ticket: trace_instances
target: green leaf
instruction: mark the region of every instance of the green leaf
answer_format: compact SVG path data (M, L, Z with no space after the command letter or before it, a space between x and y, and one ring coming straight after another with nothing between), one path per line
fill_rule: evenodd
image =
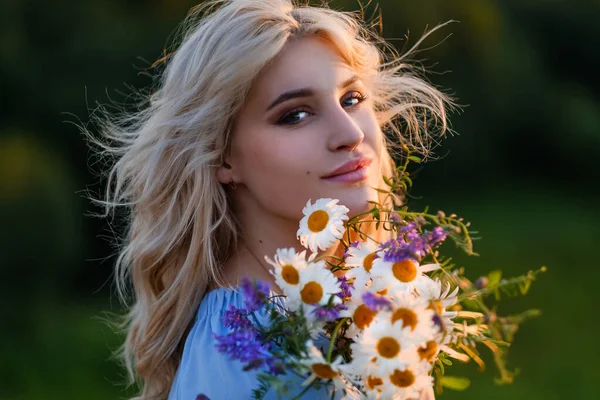
M374 219L380 220L380 212L379 208L375 207L371 210Z
M438 365L439 365L441 371L441 375L444 375L445 371L445 369L444 364L440 362Z
M502 271L500 270L493 270L488 273L488 281L487 286L489 287L493 287L499 284L501 280L502 276Z
M465 377L445 376L441 376L440 381L443 386L449 389L459 391L463 391L467 389L470 385L469 379Z
M520 285L520 289L521 295L526 295L531 286L532 281L531 280L527 280Z

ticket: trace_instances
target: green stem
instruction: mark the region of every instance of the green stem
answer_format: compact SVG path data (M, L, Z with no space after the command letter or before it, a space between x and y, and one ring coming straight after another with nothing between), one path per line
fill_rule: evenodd
M380 244L380 242L374 238L369 235L365 233L364 232L365 238L366 236L368 240L369 239L374 242L378 244Z
M415 217L420 216L429 219L437 225L441 225L439 218L435 215L433 215L421 212L410 212L406 211L396 210L396 213L402 216L408 216ZM466 225L461 221L457 218L450 218L448 217L444 219L449 222L452 222L459 226L464 233L468 236L468 229Z
M532 271L528 271L527 275L523 275L503 280L495 285L474 291L470 291L457 297L459 302L466 299L473 300L469 297L474 296L478 299L483 295L491 294L497 290L507 286L517 285L524 282L533 281L538 274L546 271L546 267L541 267L540 269Z
M301 391L298 395L293 398L293 400L297 400L301 399L302 396L312 387L314 383L317 379L315 379Z
M340 257L338 257L334 255L329 255L326 254L318 256L313 260L313 262L317 262L328 258L333 259L340 262L344 261L344 259Z
M362 212L355 215L349 220L348 220L346 224L351 224L359 222L361 216L371 214L372 212L372 208L371 210Z
M328 349L326 361L329 363L331 362L331 357L333 349L334 344L339 330L342 325L349 318L342 318L336 325L332 334Z

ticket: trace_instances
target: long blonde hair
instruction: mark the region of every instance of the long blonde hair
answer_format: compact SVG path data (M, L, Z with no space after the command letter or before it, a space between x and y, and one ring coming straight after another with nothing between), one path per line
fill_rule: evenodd
M94 120L100 124L101 138L95 138L86 127L82 129L97 154L113 162L106 172L107 186L101 204L107 217L122 205L128 213L126 233L121 240L115 268L115 281L118 294L128 311L119 326L126 334L126 339L118 354L128 372L129 384L139 383L141 391L134 399L166 399L181 357L184 342L200 302L210 282L219 280L219 269L236 244L237 232L225 188L215 179L215 172L230 141L232 123L257 75L284 47L290 38L308 35L317 35L333 44L347 63L359 72L373 77L372 96L382 130L387 138L383 156L384 174L390 175L394 167L392 153L397 149L412 148L427 156L431 141L447 130L446 113L451 99L425 81L405 61L408 53L401 57L364 23L364 15L333 10L324 5L313 7L290 0L212 0L192 9L182 24L180 46L164 59L165 67L155 91L148 96L138 111L110 115L103 106Z

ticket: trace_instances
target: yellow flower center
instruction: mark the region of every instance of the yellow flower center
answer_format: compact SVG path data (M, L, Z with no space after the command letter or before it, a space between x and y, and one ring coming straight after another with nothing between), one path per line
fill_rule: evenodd
M316 210L309 216L308 221L308 228L313 232L321 232L326 226L329 220L329 216L327 212L323 210Z
M383 357L388 358L392 358L396 356L400 351L400 345L397 340L391 337L384 337L379 340L377 346L377 350L379 354Z
M316 363L311 366L313 372L320 378L325 379L331 379L337 376L338 374L333 370L329 364L320 363Z
M368 388L372 390L373 389L377 386L381 385L383 384L383 380L380 378L372 376L369 376L367 379L366 383Z
M296 268L291 265L287 264L282 267L281 273L283 280L287 283L291 285L295 285L298 284L299 280L299 274Z
M426 341L425 347L422 347L417 350L421 360L425 360L430 361L433 359L437 352L438 346L436 342L432 340L431 340L427 342Z
M318 303L321 299L323 295L323 289L321 285L315 281L311 281L304 285L303 289L300 292L302 301L307 304L314 304Z
M370 272L371 269L373 264L374 258L376 255L375 251L374 253L371 253L365 257L363 261L363 265L364 269L368 272Z
M417 274L417 270L413 262L409 258L401 261L394 263L392 267L392 271L394 275L399 281L404 282L410 282L414 280Z
M401 371L397 369L390 376L390 381L395 385L399 387L404 388L411 386L415 382L415 377L413 373L408 369Z
M373 319L376 313L367 307L366 305L362 304L356 309L353 315L353 319L354 323L359 329L363 329L369 326Z
M416 313L412 310L407 308L398 308L392 315L392 324L399 320L402 320L402 328L410 326L412 331L414 331L416 327L418 320Z
M441 301L439 300L432 300L431 299L430 304L427 308L432 310L436 313L438 314L442 314L443 312L443 305Z

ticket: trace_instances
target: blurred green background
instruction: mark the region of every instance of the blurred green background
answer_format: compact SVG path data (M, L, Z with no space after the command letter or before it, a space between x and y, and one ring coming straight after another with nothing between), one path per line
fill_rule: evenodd
M512 386L495 386L493 363L481 374L473 362L456 368L451 374L471 377L471 389L461 393L445 391L443 399L571 399L598 398L598 326L594 304L600 274L596 260L600 235L599 186L600 128L600 1L523 0L419 1L381 0L383 35L400 48L415 41L424 29L452 19L460 21L435 33L425 43L419 56L432 72L430 81L455 93L465 110L452 116L453 128L460 134L446 140L438 151L440 159L420 167L413 191L415 208L430 206L464 216L483 239L474 244L481 256L460 258L472 278L501 267L510 276L545 265L549 268L526 297L505 301L498 310L502 313L540 307L544 315L523 325L509 354L510 366L522 370ZM104 183L94 175L88 148L73 123L87 123L96 102L125 101L130 85L141 89L152 82L141 72L160 56L178 22L195 2L180 0L67 0L50 2L17 0L3 0L0 15L0 283L1 325L0 334L0 400L49 399L120 399L132 393L121 386L125 375L109 355L122 341L101 321L106 311L120 312L112 283L114 235L106 221L85 215L97 211L86 198L84 191L101 192ZM334 6L356 11L356 1L333 1Z

